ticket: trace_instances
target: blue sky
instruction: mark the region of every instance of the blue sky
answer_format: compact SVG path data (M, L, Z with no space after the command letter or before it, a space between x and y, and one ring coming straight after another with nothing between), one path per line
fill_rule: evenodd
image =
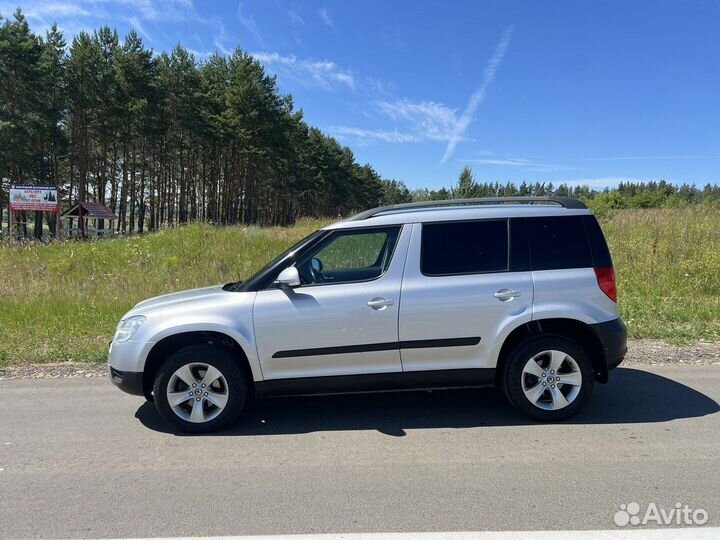
M470 163L479 181L549 181L605 187L625 179L704 183L720 181L720 41L717 30L720 13L719 1L431 1L193 0L0 0L0 11L5 17L20 5L37 32L56 20L69 36L107 23L124 33L134 26L151 49L166 50L180 42L201 60L214 51L228 53L237 46L255 55L277 77L281 90L293 94L306 119L351 147L359 161L371 163L383 176L403 180L409 187L438 187L454 183L461 168Z

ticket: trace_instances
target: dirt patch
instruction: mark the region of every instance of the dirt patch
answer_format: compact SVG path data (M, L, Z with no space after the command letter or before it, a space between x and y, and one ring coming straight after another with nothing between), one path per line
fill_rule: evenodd
M720 365L720 343L702 342L681 346L671 345L659 340L629 340L629 350L623 365ZM14 367L0 368L0 380L15 379L44 379L78 377L107 377L107 366L103 364L90 364L66 362L50 364L34 364Z
M63 362L65 363L41 364L33 364L14 367L0 368L0 380L15 379L46 379L76 377L103 377L107 376L107 364L89 364L83 363Z
M658 365L669 364L711 365L715 364L720 365L720 343L714 342L698 342L693 344L680 346L671 345L659 340L642 339L644 340L629 340L628 345L628 352L624 364Z

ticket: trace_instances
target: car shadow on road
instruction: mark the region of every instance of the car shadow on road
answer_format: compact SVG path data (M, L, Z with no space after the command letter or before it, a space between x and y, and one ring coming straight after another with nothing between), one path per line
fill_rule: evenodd
M491 388L444 390L365 394L271 398L253 402L232 427L211 435L234 436L278 435L341 430L376 430L388 435L403 437L406 429L483 427L532 425L538 423L521 416L504 399L500 392ZM583 411L564 423L584 424L649 423L704 416L718 412L720 407L713 399L685 385L659 375L638 369L618 368L611 375L611 382L606 385L596 384L592 398ZM137 411L135 416L143 425L153 430L180 435L162 421L152 403L145 402Z

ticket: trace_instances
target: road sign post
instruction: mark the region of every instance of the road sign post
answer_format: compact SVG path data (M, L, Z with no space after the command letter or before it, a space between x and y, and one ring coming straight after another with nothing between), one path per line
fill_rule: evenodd
M13 228L15 223L14 216L14 212L22 211L45 212L50 212L56 214L56 218L55 235L58 240L60 237L60 209L59 195L57 186L45 185L11 185L8 209L8 224L10 241L12 242L14 238Z

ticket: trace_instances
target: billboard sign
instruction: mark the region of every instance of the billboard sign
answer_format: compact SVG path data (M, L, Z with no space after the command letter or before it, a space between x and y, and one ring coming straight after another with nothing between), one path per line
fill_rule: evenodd
M44 211L57 212L59 209L58 190L57 186L27 185L11 185L9 207L10 211L20 211L24 210L35 211Z

